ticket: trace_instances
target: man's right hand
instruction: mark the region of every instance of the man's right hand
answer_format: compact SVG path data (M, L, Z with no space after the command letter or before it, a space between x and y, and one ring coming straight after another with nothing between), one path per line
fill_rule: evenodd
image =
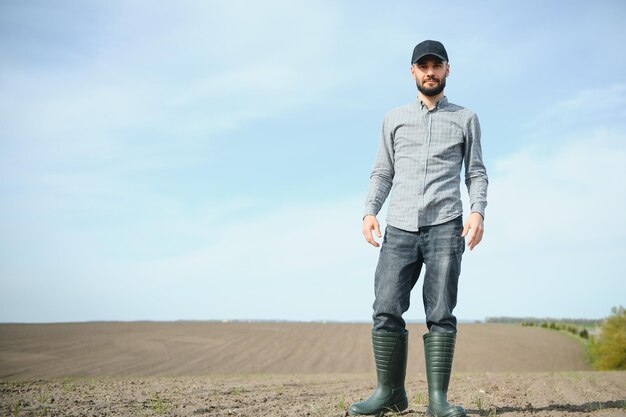
M368 215L364 217L363 222L362 232L364 236L368 243L369 243L375 247L379 247L381 245L373 239L372 230L374 230L378 238L382 237L377 219L374 215Z

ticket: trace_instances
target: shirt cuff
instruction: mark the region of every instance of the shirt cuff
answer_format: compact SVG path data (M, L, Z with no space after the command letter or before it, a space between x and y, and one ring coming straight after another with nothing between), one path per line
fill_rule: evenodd
M480 214L483 218L484 221L485 215L485 211L486 203L478 202L475 203L473 203L471 207L471 212L476 212Z
M379 210L376 210L376 207L370 205L366 207L364 212L363 213L362 219L364 219L366 216L371 215L375 216L378 214Z

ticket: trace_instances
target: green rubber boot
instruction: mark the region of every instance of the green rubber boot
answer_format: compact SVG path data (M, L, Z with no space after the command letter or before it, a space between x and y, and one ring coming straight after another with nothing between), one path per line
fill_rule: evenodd
M455 346L456 334L452 333L438 332L430 332L423 336L424 342L425 358L429 397L429 403L427 409L427 415L433 417L466 417L465 411L462 407L450 405L447 400L447 394L452 365Z
M352 404L348 410L348 414L352 416L367 415L375 415L380 416L389 411L398 412L408 408L408 401L404 386L406 371L408 344L408 332L402 333L378 331L372 330L372 340L375 359L378 384L376 389L367 400Z

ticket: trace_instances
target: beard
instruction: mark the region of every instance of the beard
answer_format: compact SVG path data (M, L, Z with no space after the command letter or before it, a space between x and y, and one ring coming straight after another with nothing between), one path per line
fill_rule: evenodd
M439 94L444 90L446 83L446 78L439 80L432 78L428 80L438 81L438 84L433 87L425 87L424 85L420 85L420 83L416 81L417 88L420 92L426 96L430 97L435 96Z

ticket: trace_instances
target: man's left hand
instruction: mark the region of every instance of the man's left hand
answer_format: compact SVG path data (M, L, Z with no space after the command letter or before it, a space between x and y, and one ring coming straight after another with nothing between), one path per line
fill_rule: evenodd
M484 230L483 223L483 217L477 212L471 212L466 222L462 233L462 237L465 237L470 230L471 232L467 241L467 245L471 251L476 245L477 245L481 242L483 235Z

